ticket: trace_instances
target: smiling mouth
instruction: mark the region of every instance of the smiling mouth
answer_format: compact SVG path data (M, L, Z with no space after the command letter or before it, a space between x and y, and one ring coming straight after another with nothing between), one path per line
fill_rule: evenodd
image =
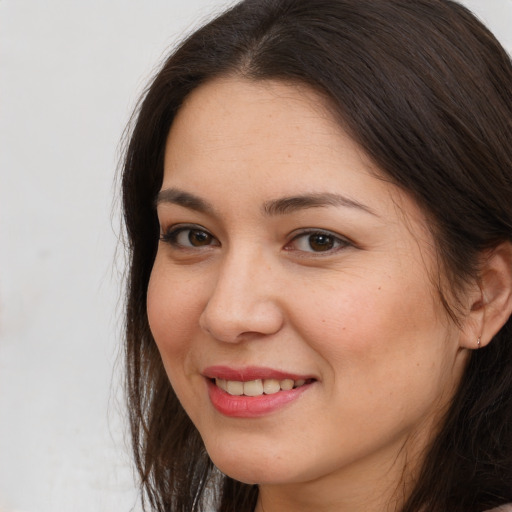
M289 391L304 386L313 382L313 379L300 379L296 380L290 379L260 379L248 381L240 381L220 379L210 379L216 386L228 394L234 396L241 396L256 397L264 395L273 395L283 391Z

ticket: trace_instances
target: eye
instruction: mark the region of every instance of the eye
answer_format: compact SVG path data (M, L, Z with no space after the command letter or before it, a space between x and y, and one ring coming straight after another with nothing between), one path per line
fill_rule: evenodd
M161 235L160 240L178 248L197 248L220 245L213 235L199 226L187 226L182 225L172 227Z
M347 240L330 232L324 231L306 231L308 232L303 232L293 238L285 247L286 250L294 250L313 253L323 253L334 252L352 244Z

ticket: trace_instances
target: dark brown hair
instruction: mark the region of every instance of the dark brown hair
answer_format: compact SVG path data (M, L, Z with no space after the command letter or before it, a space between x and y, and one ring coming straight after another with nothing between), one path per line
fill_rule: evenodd
M139 107L127 147L122 178L123 203L130 262L127 290L126 333L127 392L136 464L149 505L156 511L200 511L208 494L217 498L217 511L251 512L256 504L257 487L239 483L217 472L208 457L199 435L176 398L164 370L147 322L146 291L160 235L153 201L162 184L164 145L173 119L189 92L217 76L236 75L252 80L272 79L304 84L326 97L341 125L375 162L385 176L410 194L425 212L436 240L440 265L456 293L467 281L478 278L478 257L482 252L512 238L512 67L509 57L489 31L467 10L451 0L244 0L187 38L169 57L148 88ZM441 430L430 447L416 485L401 512L478 512L512 500L512 327L510 319L488 346L474 353ZM445 303L455 319L456 305Z

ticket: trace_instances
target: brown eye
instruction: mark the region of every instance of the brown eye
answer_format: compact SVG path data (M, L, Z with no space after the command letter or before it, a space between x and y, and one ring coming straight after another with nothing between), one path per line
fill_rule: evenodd
M311 230L311 231L304 232L294 237L292 241L284 249L298 251L305 253L322 253L335 252L348 246L352 245L351 242L344 238L331 232Z
M176 248L183 248L187 249L195 248L199 248L211 246L216 246L220 245L216 238L207 231L198 227L177 226L175 228L163 233L160 238L161 241L167 243Z
M185 230L184 233L185 235L188 231L188 240L190 244L195 247L198 247L210 245L213 237L208 233L204 231L199 230Z
M313 251L317 252L321 252L330 250L334 247L335 243L334 237L323 233L319 233L317 234L313 234L308 237L308 241L309 245Z

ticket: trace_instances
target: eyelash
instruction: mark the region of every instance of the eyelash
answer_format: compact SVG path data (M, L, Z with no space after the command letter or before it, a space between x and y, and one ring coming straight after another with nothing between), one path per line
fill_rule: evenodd
M175 225L160 235L160 240L163 242L168 244L177 249L192 249L204 247L220 246L220 243L205 229L198 225ZM189 238L193 233L205 235L207 240L216 241L216 244L198 245L194 246ZM192 245L186 245L178 241L178 237L182 234L188 233L189 231L188 238Z
M351 241L332 232L326 230L316 229L307 229L295 234L289 242L284 246L284 250L289 251L297 251L301 253L307 253L314 254L318 256L332 254L349 246L355 246ZM214 247L220 246L220 242L210 233L199 225L175 225L170 228L159 236L161 241L168 244L172 247L179 250L191 250ZM311 245L313 237L318 237L317 242L326 247L326 250L314 250ZM292 246L303 238L306 242L311 250L307 248L297 249ZM179 236L188 233L187 238L191 245L179 241ZM190 237L194 234L200 236L196 241L199 245L194 245ZM207 243L202 245L203 240Z
M355 245L346 238L326 230L316 229L306 229L297 234L285 245L284 249L288 251L297 250L300 252L314 254L320 256L324 254L329 255L337 252L349 246ZM327 240L327 246L325 250L310 250L305 248L299 249L290 248L291 245L302 239L306 240L306 244L312 249L311 243L313 237L318 237L321 241L322 237L324 242L320 242L323 246Z

